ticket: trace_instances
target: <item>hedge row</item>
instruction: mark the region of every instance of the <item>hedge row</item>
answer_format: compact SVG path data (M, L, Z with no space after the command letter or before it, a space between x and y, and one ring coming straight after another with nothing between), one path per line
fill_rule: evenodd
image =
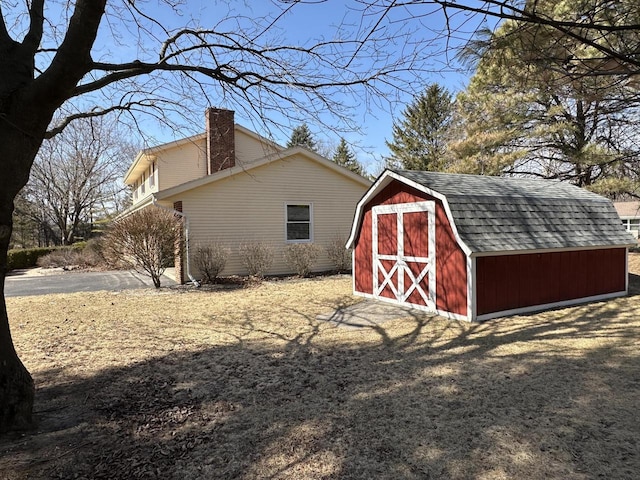
M71 247L46 247L23 249L13 249L8 251L8 267L9 271L15 269L31 268L36 266L39 258L48 254L56 250L69 248L78 249L82 249L86 242L79 242Z

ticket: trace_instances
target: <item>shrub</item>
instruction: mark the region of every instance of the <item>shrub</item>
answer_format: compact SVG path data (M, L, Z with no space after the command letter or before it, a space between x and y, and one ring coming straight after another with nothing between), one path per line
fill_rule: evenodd
M81 252L75 249L68 247L57 249L46 255L39 258L37 262L37 265L44 268L64 267L80 265L82 264L81 257Z
M48 247L44 248L16 249L8 250L8 268L9 270L35 267L39 258L50 253L56 249L56 247Z
M98 239L92 239L87 242L77 242L70 246L57 247L47 254L38 258L36 264L41 267L48 268L77 266L84 267L94 267L106 264L101 248L101 241Z
M252 242L247 242L239 245L238 250L242 263L246 268L250 276L263 277L273 263L273 251L271 247L264 243L257 241Z
M351 269L351 249L346 249L345 244L346 242L343 237L335 236L326 247L327 255L332 264L338 272L347 271Z
M296 244L290 244L285 247L284 256L286 263L299 275L305 277L309 275L312 267L318 257L319 249L317 246L311 243L298 243Z
M205 245L200 245L196 247L194 257L194 264L200 271L204 277L204 280L210 283L215 283L218 276L223 270L231 250L220 243L215 242Z
M105 266L107 263L104 254L104 246L102 237L96 237L87 241L81 252L81 260L83 264L90 267Z
M156 288L160 288L160 279L166 268L172 264L181 221L171 212L157 208L145 208L113 222L105 239L105 254L113 263L118 261L147 274L151 277Z

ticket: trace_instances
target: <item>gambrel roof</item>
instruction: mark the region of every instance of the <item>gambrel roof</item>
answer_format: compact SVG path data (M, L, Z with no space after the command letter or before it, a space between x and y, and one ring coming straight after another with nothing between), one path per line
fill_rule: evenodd
M589 248L606 246L617 247L636 245L636 241L624 228L611 201L601 196L575 186L557 181L524 178L498 177L389 169L382 174L359 203L349 244L353 243L364 206L389 183L396 180L442 200L455 233L469 254L515 251L530 251L556 249Z

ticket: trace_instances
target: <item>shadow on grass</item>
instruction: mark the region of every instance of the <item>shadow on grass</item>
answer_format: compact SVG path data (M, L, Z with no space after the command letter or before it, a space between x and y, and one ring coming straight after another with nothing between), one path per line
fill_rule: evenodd
M54 379L57 385L37 391L41 419L40 432L2 445L2 453L13 457L15 469L7 473L8 478L33 478L292 479L559 478L635 478L640 470L638 406L640 379L640 323L630 321L637 313L640 277L632 276L632 297L534 316L516 317L473 325L413 314L406 329L399 332L387 324L363 327L376 334L358 343L358 332L348 332L350 341L322 342L320 323L307 317L308 328L290 337L261 330L278 342L237 339L235 344L167 355L124 368L107 370L91 378L68 378L60 371L46 371L36 380ZM259 332L248 315L242 327L248 332Z

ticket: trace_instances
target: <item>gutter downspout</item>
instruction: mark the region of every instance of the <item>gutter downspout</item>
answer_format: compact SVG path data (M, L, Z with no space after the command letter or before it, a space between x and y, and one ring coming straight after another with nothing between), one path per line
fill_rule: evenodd
M183 218L185 222L185 240L186 272L187 276L196 287L200 287L200 283L192 276L190 272L189 251L189 219L184 213L171 208L165 207L158 204L156 199L155 194L152 194L152 204L156 207L170 212Z

